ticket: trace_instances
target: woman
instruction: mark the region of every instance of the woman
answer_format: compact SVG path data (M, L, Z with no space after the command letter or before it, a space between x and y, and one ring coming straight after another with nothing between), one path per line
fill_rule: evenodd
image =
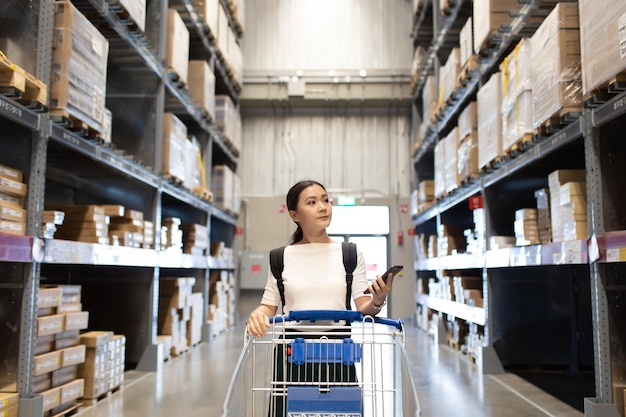
M332 206L325 187L317 181L305 180L294 185L287 194L286 201L290 216L297 226L290 245L285 249L283 278L285 295L284 315L293 310L336 310L345 309L345 295L346 289L345 274L340 243L330 239L326 231L332 219ZM369 286L370 296L363 293L368 287L365 271L365 264L362 253L358 250L358 262L354 274L352 294L357 310L364 315L375 315L379 313L392 287L393 277L384 282L380 276ZM255 336L265 336L270 325L269 318L274 316L281 302L280 295L275 278L270 271L261 304L250 315L247 325L248 333Z
M284 267L282 275L285 302L283 313L288 315L290 311L313 310L337 310L346 309L346 298L347 284L341 243L331 240L325 231L332 219L332 204L324 186L317 181L307 180L298 182L288 192L286 202L290 217L296 224L297 228L284 252ZM275 351L273 381L339 382L356 383L356 367L339 364L322 367L309 365L285 365L285 352L280 348ZM357 249L357 266L353 273L352 296L357 309L361 314L374 316L379 313L392 287L393 277L384 282L380 276L368 286L365 271L365 263L361 251ZM251 313L247 325L248 333L255 336L266 336L270 324L269 317L275 316L281 300L276 278L269 269L267 282L261 304ZM284 397L280 393L272 397L269 416L284 416ZM328 331L330 339L344 336L332 336L332 326ZM274 387L279 391L285 389L285 385L279 385ZM294 331L303 330L299 323L295 329L286 329ZM292 338L297 336L290 333L287 337ZM370 294L363 294L369 288Z

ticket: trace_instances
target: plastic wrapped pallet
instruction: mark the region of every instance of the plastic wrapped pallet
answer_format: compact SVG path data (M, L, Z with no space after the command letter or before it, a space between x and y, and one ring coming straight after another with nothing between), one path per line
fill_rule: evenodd
M477 92L478 142L478 165L480 170L502 154L502 119L498 111L494 109L501 109L502 91L501 72L496 72L483 87Z
M534 34L532 38L533 92L533 127L537 128L546 121L562 112L579 109L582 103L581 67L580 54L580 32L578 28L578 8L576 3L558 3Z
M182 18L175 9L169 9L167 17L167 31L166 54L166 64L169 70L173 71L178 77L183 84L187 84L189 53L189 47L190 37L189 32Z
M472 177L477 177L479 172L478 167L478 134L475 129L471 134L464 137L460 141L457 153L457 174L460 182Z
M503 150L508 150L526 135L532 135L533 131L532 82L532 64L531 43L529 39L524 38L518 43L513 51L505 58L500 67L502 74L503 89L502 112L503 142Z
M504 24L511 22L513 19L510 12L519 10L521 6L518 4L517 0L473 0L473 7L474 41L474 53L479 54L489 40L492 34L498 31L499 27Z
M68 1L55 1L55 27L53 40L51 86L50 91L50 102L51 114L73 117L84 123L97 132L103 132L103 127L106 89L107 67L109 44L93 24Z
M194 60L189 61L188 70L188 89L194 100L201 108L207 112L211 119L215 119L215 86L216 80L213 72L206 61L202 60Z
M477 128L477 103L474 101L472 101L463 109L458 118L458 122L459 136L461 140L467 136L473 133Z
M234 172L227 166L225 165L217 165L213 167L211 179L211 190L213 193L215 205L227 211L233 211Z
M177 117L171 113L165 113L163 116L163 146L162 169L162 173L172 177L181 182L184 181L186 175L185 158L185 154L187 138L187 126Z
M445 189L447 193L454 191L459 185L459 178L457 168L457 153L459 145L459 139L458 128L456 127L443 139L445 148Z
M445 145L443 140L436 143L434 150L434 194L435 198L439 198L445 194L446 189L445 162Z
M601 87L612 78L626 70L626 50L624 46L626 29L626 2L609 0L579 0L581 43L582 77L582 88L585 95L597 88Z

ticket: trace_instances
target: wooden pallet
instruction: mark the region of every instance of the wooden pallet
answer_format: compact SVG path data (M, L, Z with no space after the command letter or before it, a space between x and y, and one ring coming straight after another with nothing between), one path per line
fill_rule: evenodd
M503 152L509 157L513 158L524 152L528 149L535 143L534 139L536 135L536 131L532 133L526 133L514 143L506 150Z
M84 404L86 406L92 406L97 403L109 398L114 394L122 390L123 388L123 384L120 385L94 398L82 398L81 400Z
M541 124L539 129L542 134L548 136L559 131L564 127L579 119L582 114L582 107L575 107L564 107L543 122Z
M460 350L460 345L458 341L453 340L450 338L449 337L446 341L447 345L451 348L458 351Z
M459 188L467 186L472 184L476 182L480 177L480 173L476 172L469 175L461 179L460 180L460 184Z
M168 74L168 79L177 87L182 88L186 88L187 84L176 71L174 68L169 67L167 68Z
M33 75L29 73L22 68L12 63L7 57L0 53L0 90L4 94L29 107L43 111L47 111L47 86Z
M457 78L457 86L466 86L472 78L473 79L478 74L479 70L478 58L477 55L472 55L461 70Z
M54 414L50 414L50 417L68 417L76 414L80 411L81 411L84 404L83 403L85 402L76 402L76 403L72 405L68 408L58 413Z
M83 137L92 139L102 138L101 132L98 131L89 126L89 124L72 115L65 109L50 109L50 117L52 121L63 126L68 129Z
M118 16L130 30L134 32L138 32L143 33L143 31L131 17L130 13L126 9L123 4L123 3L118 0L107 0L109 4L109 10L118 15Z
M589 108L595 108L609 100L616 94L626 91L626 70L605 81L606 82L584 95L583 100L584 107Z
M208 189L204 187L195 187L192 189L192 193L202 199L208 202L212 202L213 200L213 193Z

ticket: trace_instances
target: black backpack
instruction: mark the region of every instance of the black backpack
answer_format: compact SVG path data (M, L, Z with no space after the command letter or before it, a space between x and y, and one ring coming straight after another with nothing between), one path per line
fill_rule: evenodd
M353 279L353 273L357 264L357 251L356 244L349 242L342 242L342 246L343 262L346 273L346 281L347 285L346 296L346 309L351 311L351 290ZM277 284L280 294L282 305L285 306L285 301L284 286L282 277L282 273L284 269L284 254L285 246L270 250L270 266L272 273L277 280Z

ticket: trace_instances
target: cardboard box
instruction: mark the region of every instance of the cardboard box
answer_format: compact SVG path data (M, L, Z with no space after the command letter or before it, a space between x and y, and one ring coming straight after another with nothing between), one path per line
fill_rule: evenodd
M576 240L587 239L588 235L588 223L585 221L568 221L563 223L563 240L566 241Z
M489 39L489 37L499 29L500 25L508 23L514 19L511 16L510 12L519 10L520 6L516 0L474 0L473 4L474 44L474 53L478 54Z
M418 188L417 199L418 203L430 201L434 198L434 180L423 180L419 182Z
M428 75L426 79L424 86L422 90L422 96L423 120L430 124L437 110L438 99L437 90L438 85L437 78L433 75Z
M459 135L461 141L467 136L472 134L476 130L478 125L477 106L477 102L471 101L462 111L459 115L457 123L458 123Z
M535 129L566 107L580 107L582 103L582 92L580 50L580 36L577 23L577 15L578 11L576 3L558 3L531 38L532 47L533 77L533 121Z
M23 182L23 173L19 170L5 166L6 165L0 165L0 177L9 179L16 182Z
M145 32L146 9L146 0L119 0L120 4L127 13L130 18L137 26L140 31Z
M54 371L61 368L62 356L60 351L55 351L35 356L34 366L35 364L34 376L37 376Z
M84 391L84 379L77 379L73 381L64 385L60 386L61 400L61 404L64 404L70 401L83 397Z
M441 69L439 75L439 84L438 107L443 108L457 86L458 77L461 71L460 58L460 48L453 48L448 57L445 64Z
M217 37L218 31L218 14L219 0L194 0L193 2L194 6L209 28L214 37Z
M38 291L37 308L56 307L61 304L62 292L61 288L50 288L40 287Z
M17 407L19 399L19 395L16 393L4 393L0 392L0 411L3 411L13 407Z
M434 193L436 199L445 194L446 189L445 162L446 161L445 154L445 149L444 142L445 141L441 140L435 144L434 153Z
M67 313L65 316L65 324L64 331L73 330L80 330L88 328L89 312L85 311L81 312Z
M1 201L6 204L11 204L16 207L23 208L24 206L24 197L22 197L2 192L0 192L0 201Z
M475 129L471 134L463 138L460 143L457 152L457 173L460 181L463 181L470 177L476 177L480 172L478 168L478 134Z
M167 16L167 30L166 53L166 63L167 67L178 75L179 79L183 84L187 84L189 53L189 45L190 37L189 32L184 22L181 17L175 9L169 8Z
M585 95L605 85L607 81L626 70L626 52L623 47L624 38L623 34L626 29L626 21L624 17L626 13L626 3L609 0L579 0L581 52L582 70L582 90Z
M185 180L186 174L184 162L185 158L185 143L187 140L187 127L180 119L171 113L165 113L163 116L163 142L162 173L174 177L181 181Z
M216 79L207 62L203 60L189 60L188 76L189 90L194 100L194 102L207 112L211 119L215 119L215 87Z
M52 387L57 387L68 383L78 378L78 365L72 365L56 370L51 373L51 381Z
M464 67L474 52L473 20L472 17L469 17L460 32L459 38L460 40L460 64L462 68Z
M41 317L38 317L37 322L37 336L44 336L59 333L64 330L65 314L59 314L55 315Z
M15 196L21 197L25 196L27 192L27 188L26 184L6 178L0 176L0 192Z
M457 153L459 146L459 141L458 128L455 127L444 140L445 152L445 186L446 192L450 192L456 189L460 183L457 166Z
M477 93L478 139L478 165L480 170L503 153L502 132L502 119L499 112L493 109L501 109L502 95L502 88L501 73L497 72L489 79Z
M79 364L85 362L86 349L85 345L80 345L71 347L60 350L61 354L61 367L66 367Z
M518 221L530 220L534 220L536 221L538 217L538 214L537 209L529 208L525 208L523 209L519 209L515 211L515 220Z
M564 185L565 183L573 181L578 182L586 181L586 170L556 170L549 174L548 179L549 185L551 190L555 185L559 190L560 194L560 186Z
M54 408L61 404L61 391L59 387L42 392L40 393L43 397L43 411L45 412Z

